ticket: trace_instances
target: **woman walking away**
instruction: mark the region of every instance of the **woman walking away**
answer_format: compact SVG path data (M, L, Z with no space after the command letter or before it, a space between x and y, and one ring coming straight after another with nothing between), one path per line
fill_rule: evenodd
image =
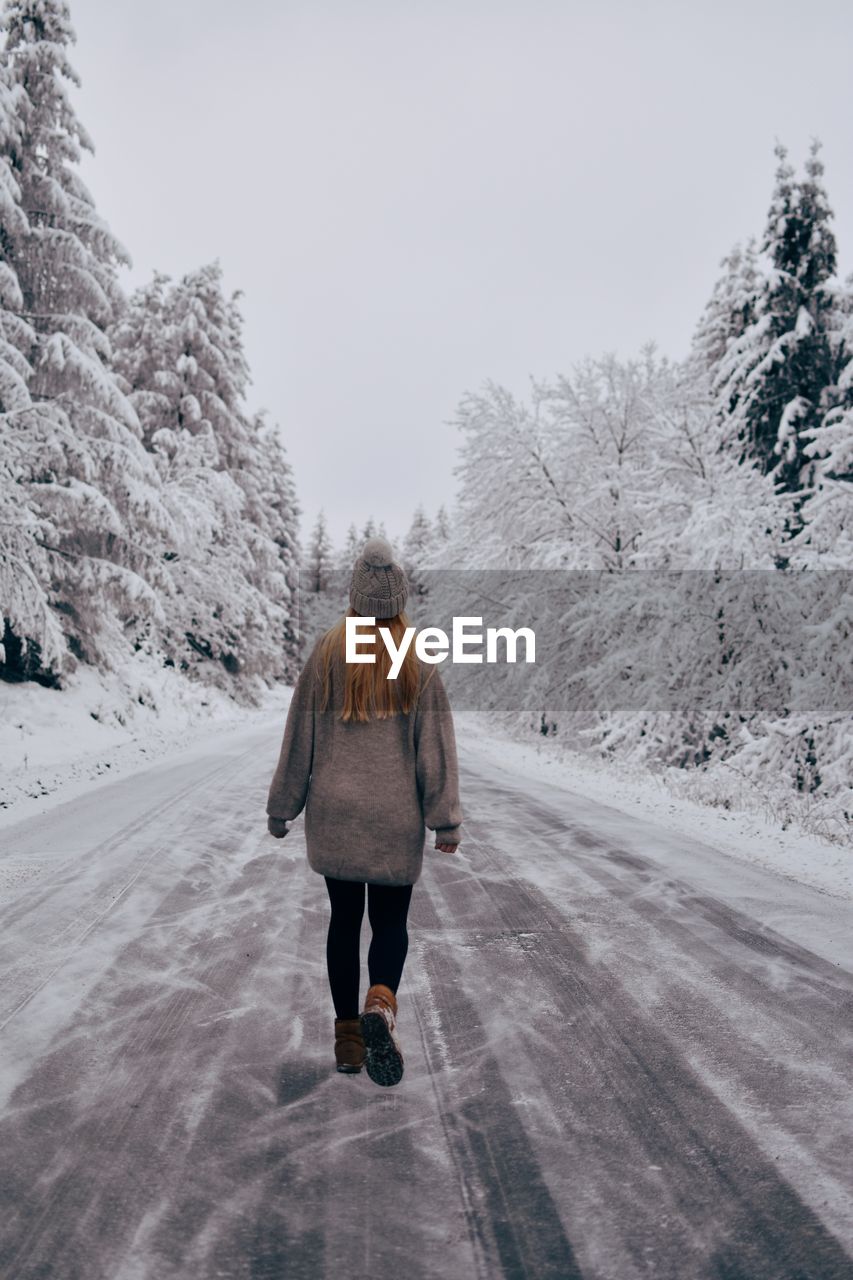
M409 621L403 611L409 586L387 540L373 537L366 542L352 572L348 613L316 642L299 677L288 712L280 755L270 788L267 806L269 832L280 839L304 807L308 865L324 877L331 907L326 946L327 967L335 1015L335 1054L338 1071L357 1072L365 1065L369 1076L377 1085L396 1085L403 1075L403 1057L397 1030L397 992L408 948L407 917L414 884L421 874L427 827L435 832L435 849L450 854L458 847L461 821L455 736L451 711L437 665L422 662L411 643L397 677L388 678L392 659L376 627L388 627L397 650ZM375 617L372 638L370 624L361 624L358 653L375 655L375 662L345 662L346 616ZM371 938L368 954L369 988L363 1010L359 1010L360 964L359 946L366 891Z

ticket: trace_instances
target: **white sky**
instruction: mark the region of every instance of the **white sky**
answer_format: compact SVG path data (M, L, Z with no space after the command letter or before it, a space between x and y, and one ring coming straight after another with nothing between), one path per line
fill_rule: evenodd
M455 431L447 424L463 392L491 377L524 394L529 374L547 378L588 353L634 354L648 338L675 359L684 354L723 257L735 240L761 233L772 188L777 135L800 169L813 133L821 139L843 275L853 268L853 126L849 72L853 8L846 0L693 0L597 1L344 0L71 0L78 41L72 58L84 82L73 101L97 148L82 170L101 211L135 260L125 284L139 284L156 268L177 275L218 256L228 289L243 289L247 351L254 378L250 401L278 422L294 465L306 535L323 505L335 538L373 514L393 537L404 532L419 500L432 512L455 494Z

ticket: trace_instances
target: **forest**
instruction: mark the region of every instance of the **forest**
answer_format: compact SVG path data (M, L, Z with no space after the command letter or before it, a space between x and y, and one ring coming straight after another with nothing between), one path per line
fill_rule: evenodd
M533 381L522 399L494 380L461 395L456 409L458 494L450 509L414 509L409 530L390 532L413 584L413 619L442 626L452 614L484 613L477 599L501 606L489 623L536 628L536 669L498 665L485 680L448 670L460 702L485 710L514 734L540 735L665 773L670 783L718 805L761 808L835 838L849 830L853 804L853 666L850 655L853 537L853 274L841 279L819 141L814 139L800 174L777 141L775 181L763 230L750 229L725 257L684 359L674 362L650 342L631 360L610 353L582 356L559 377ZM0 75L0 680L66 689L80 666L100 672L121 669L139 655L248 705L298 673L312 627L341 608L341 583L364 538L386 528L372 519L334 547L322 511L307 534L283 425L251 406L240 293L226 294L218 259L173 278L160 273L128 295L119 282L131 255L106 225L78 171L81 154L95 149L70 100L79 82L69 54L74 35L67 5L56 0L6 0Z

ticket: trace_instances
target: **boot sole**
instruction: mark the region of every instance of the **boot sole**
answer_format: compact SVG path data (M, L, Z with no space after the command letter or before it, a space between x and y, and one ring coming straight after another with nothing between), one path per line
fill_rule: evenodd
M365 1065L368 1075L373 1082L381 1086L392 1086L398 1084L402 1077L404 1068L402 1056L394 1043L385 1019L380 1013L363 1013L360 1017L361 1026L366 1052L366 1060Z

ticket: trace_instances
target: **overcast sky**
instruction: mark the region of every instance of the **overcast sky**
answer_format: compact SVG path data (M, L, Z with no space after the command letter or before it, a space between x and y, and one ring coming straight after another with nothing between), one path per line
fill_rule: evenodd
M175 275L219 257L228 289L241 289L252 382L250 408L266 407L281 429L295 470L306 535L322 505L336 539L372 514L394 536L405 531L418 501L431 513L454 498L455 431L447 424L462 394L490 377L524 394L529 375L548 377L588 353L635 354L648 338L675 359L683 355L724 256L734 241L762 231L775 172L774 141L779 136L799 170L813 134L820 138L843 275L853 269L853 125L850 82L853 6L845 0L584 1L344 0L70 0L78 41L72 57L84 83L72 99L97 148L82 170L102 213L135 259L125 285L140 283L156 268Z

